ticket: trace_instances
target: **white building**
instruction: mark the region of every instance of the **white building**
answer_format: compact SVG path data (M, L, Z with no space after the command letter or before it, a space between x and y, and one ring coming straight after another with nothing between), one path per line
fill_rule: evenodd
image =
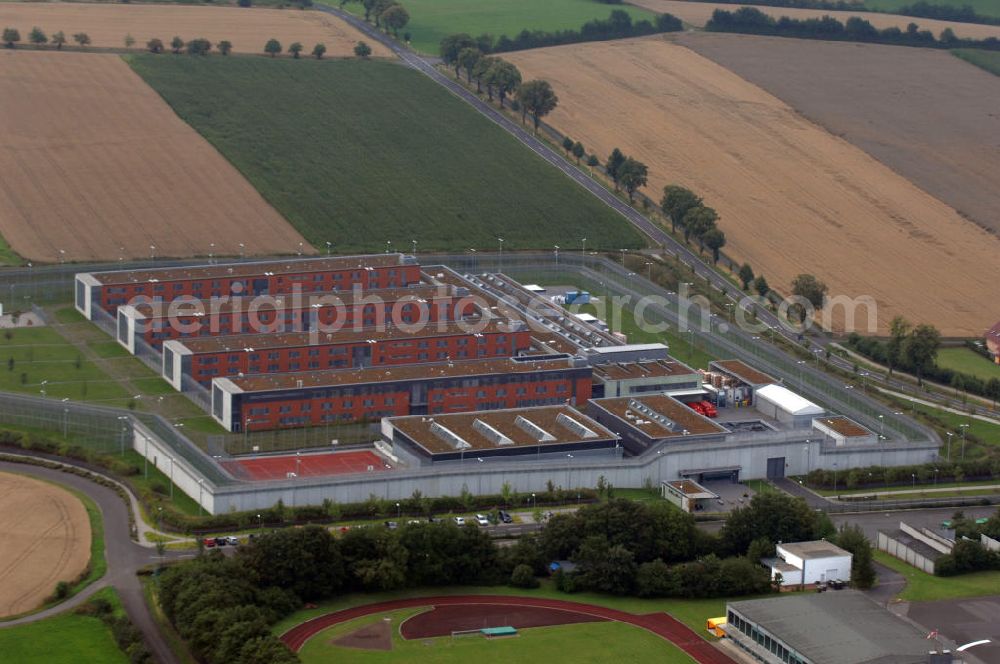
M770 418L798 427L808 427L812 425L812 420L824 414L824 409L812 402L784 387L775 383L756 390L755 394L757 410Z
M770 558L760 561L771 570L771 578L775 579L781 573L781 586L809 585L836 580L849 581L851 573L852 554L824 540L817 541L777 544L776 549L777 558Z

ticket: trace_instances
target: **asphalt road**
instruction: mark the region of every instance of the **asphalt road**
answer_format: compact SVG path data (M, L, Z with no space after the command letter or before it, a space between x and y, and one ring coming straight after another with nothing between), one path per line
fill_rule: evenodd
M37 621L71 609L83 603L98 590L110 586L115 588L130 619L141 632L154 659L162 664L179 664L160 631L145 600L140 582L136 574L137 570L158 560L155 550L138 544L131 540L128 525L128 510L119 495L110 489L78 476L46 468L16 463L0 462L0 470L31 476L67 486L90 497L101 511L105 538L105 555L109 569L103 577L66 602L23 618L0 623L0 629ZM172 559L188 557L192 554L173 552L167 556Z

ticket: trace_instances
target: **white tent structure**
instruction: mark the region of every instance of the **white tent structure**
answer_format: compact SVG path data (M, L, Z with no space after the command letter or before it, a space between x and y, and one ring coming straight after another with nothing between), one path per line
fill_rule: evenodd
M756 408L766 416L791 425L804 427L811 426L812 419L825 413L823 408L786 388L777 384L770 384L756 390Z

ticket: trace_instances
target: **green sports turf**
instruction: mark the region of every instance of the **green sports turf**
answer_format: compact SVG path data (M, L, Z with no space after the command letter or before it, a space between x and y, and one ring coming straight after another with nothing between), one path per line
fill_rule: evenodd
M329 240L338 252L385 251L389 240L393 249L411 250L411 240L418 240L418 250L464 250L471 247L496 249L498 236L505 238L505 251L552 246L567 237L587 236L596 247L638 247L643 241L627 222L474 110L419 73L393 62L352 60L326 61L259 58L187 58L146 55L128 58L134 69L167 100L177 113L216 146L314 246L323 247Z
M990 16L1000 18L1000 3L995 0L928 0L929 4L940 5L959 8L966 5L971 6L976 13L983 16ZM916 4L917 0L864 0L865 6L876 10L887 11L894 11L906 6Z
M0 661L22 664L78 664L84 662L107 664L126 664L129 660L119 649L113 639L109 629L99 618L77 615L71 612L37 622L0 630ZM97 596L105 597L117 605L119 600L113 589L105 589L98 592Z
M985 380L992 378L1000 378L1000 365L994 363L971 350L964 348L943 348L938 351L937 360L938 366L976 376ZM995 53L997 65L1000 66L1000 53ZM997 72L1000 73L1000 67Z
M463 664L476 661L514 662L522 661L576 664L604 664L608 662L658 662L662 664L686 664L694 661L674 645L647 631L623 623L606 622L524 629L515 637L490 640L477 636L455 638L445 637L407 641L399 635L399 623L422 610L409 609L363 618L329 628L311 638L299 653L303 664L323 664L337 662L403 662L445 664ZM360 650L333 645L331 641L369 624L379 621L384 617L392 618L393 647L391 651Z
M634 21L645 19L652 21L656 16L651 12L626 5L611 5L592 0L405 0L404 5L412 17L404 30L412 33L411 45L415 50L434 55L439 54L439 44L442 38L451 34L465 32L474 37L486 33L498 38L505 34L511 38L524 29L549 31L580 28L587 21L607 18L614 9L626 10ZM360 4L349 3L344 9L363 17L364 11ZM328 4L339 6L339 0L320 0Z

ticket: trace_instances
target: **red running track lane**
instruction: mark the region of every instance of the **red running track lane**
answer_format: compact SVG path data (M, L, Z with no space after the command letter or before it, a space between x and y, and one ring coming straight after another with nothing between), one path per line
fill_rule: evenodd
M478 595L411 598L382 602L345 609L309 620L284 633L280 638L291 650L298 652L307 640L319 632L331 626L361 617L401 609L428 606L483 604L542 607L582 613L628 624L647 630L676 645L700 664L737 664L733 660L702 638L689 628L665 613L638 615L599 606L561 600L512 596Z

